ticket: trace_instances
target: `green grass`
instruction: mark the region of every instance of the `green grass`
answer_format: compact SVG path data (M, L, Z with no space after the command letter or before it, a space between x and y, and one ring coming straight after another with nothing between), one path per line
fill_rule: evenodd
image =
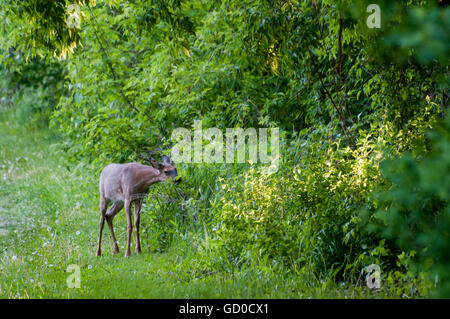
M124 211L115 218L115 226L121 254L112 255L109 233L105 226L103 241L103 257L95 257L98 228L98 177L91 167L82 163L78 165L69 164L56 145L57 140L47 131L24 129L3 120L0 125L0 298L311 298L331 298L340 297L355 298L372 296L365 287L346 287L335 284L332 280L317 282L305 273L282 270L261 265L229 272L214 266L214 262L202 245L195 244L195 240L176 238L165 252L157 252L143 233L142 238L143 253L139 255L134 254L129 258L123 258L126 235ZM73 264L80 266L81 281L80 288L69 288L66 281L69 277L68 266ZM148 208L143 210L142 220L144 225L152 212Z

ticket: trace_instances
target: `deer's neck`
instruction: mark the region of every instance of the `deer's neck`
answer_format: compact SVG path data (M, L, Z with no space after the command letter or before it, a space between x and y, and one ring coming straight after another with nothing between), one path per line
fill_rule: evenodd
M152 167L149 167L145 175L145 180L146 186L149 186L156 183L161 181L161 175L162 175L160 171Z
M145 166L137 172L136 181L140 189L146 189L153 184L154 184L161 181L161 175L160 171L154 168L149 166Z

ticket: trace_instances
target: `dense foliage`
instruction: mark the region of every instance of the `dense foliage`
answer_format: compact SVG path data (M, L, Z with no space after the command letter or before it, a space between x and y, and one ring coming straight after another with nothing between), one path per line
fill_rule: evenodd
M165 201L149 199L151 208L159 213L147 225L151 241L162 250L174 241L189 237L208 257L204 267L232 272L237 268L261 263L306 273L318 279L327 278L348 283L362 283L366 266L375 263L381 266L383 279L406 294L411 294L410 283L424 296L432 283L439 284L441 296L449 296L449 153L448 101L449 93L450 9L433 1L378 1L382 11L382 28L370 30L366 25L368 1L246 1L179 1L73 1L51 2L27 0L22 2L2 1L0 15L4 21L2 79L9 86L5 92L14 92L38 85L46 102L37 110L30 106L28 117L48 121L61 136L60 146L72 160L92 162L96 175L104 163L148 160L149 154L168 153L173 129L180 127L191 129L195 120L201 120L203 127L277 127L281 129L281 163L277 173L267 174L261 165L253 163L237 165L179 164L179 171L187 178L179 190L157 186L152 194L167 192ZM66 5L78 4L81 9L79 27L68 27ZM26 60L22 57L35 54L42 57Z

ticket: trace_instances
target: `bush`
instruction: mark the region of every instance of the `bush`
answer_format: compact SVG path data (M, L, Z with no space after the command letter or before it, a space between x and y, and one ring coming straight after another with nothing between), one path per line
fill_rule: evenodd
M340 147L341 139L318 144L319 135L326 134L326 127L293 141L292 145L283 156L284 162L276 174L269 175L260 167L254 167L238 178L223 185L224 192L221 201L215 207L217 234L220 239L222 256L238 265L245 263L261 262L280 263L292 268L311 267L319 278L334 274L338 274L342 278L358 273L368 260L362 254L370 245L360 232L357 213L361 206L367 204L367 196L371 189L378 173L376 153L371 150L367 143L361 143L355 150ZM295 148L301 144L301 150Z
M59 61L46 58L37 58L27 59L19 52L10 49L9 54L4 58L0 67L0 76L2 87L0 91L2 100L1 103L4 109L9 109L9 119L30 127L47 127L51 116L58 102L59 98L65 94L64 84L65 72L64 63Z
M450 297L450 242L449 234L450 226L450 128L450 113L448 112L445 120L433 131L429 135L429 145L430 151L424 155L415 157L409 152L396 159L383 161L382 166L383 177L390 183L388 189L384 191L379 191L377 196L378 208L374 221L369 225L369 230L376 232L382 237L393 239L400 249L405 250L407 255L411 256L408 265L417 273L422 272L427 273L431 281L440 282L437 296L446 298Z

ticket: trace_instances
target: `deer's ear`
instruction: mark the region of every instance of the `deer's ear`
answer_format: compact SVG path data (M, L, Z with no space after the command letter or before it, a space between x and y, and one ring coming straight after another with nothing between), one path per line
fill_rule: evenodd
M151 158L150 162L152 166L153 167L157 169L159 169L160 164L153 158Z
M162 159L164 165L169 165L173 164L173 163L168 156L164 155L163 154Z

